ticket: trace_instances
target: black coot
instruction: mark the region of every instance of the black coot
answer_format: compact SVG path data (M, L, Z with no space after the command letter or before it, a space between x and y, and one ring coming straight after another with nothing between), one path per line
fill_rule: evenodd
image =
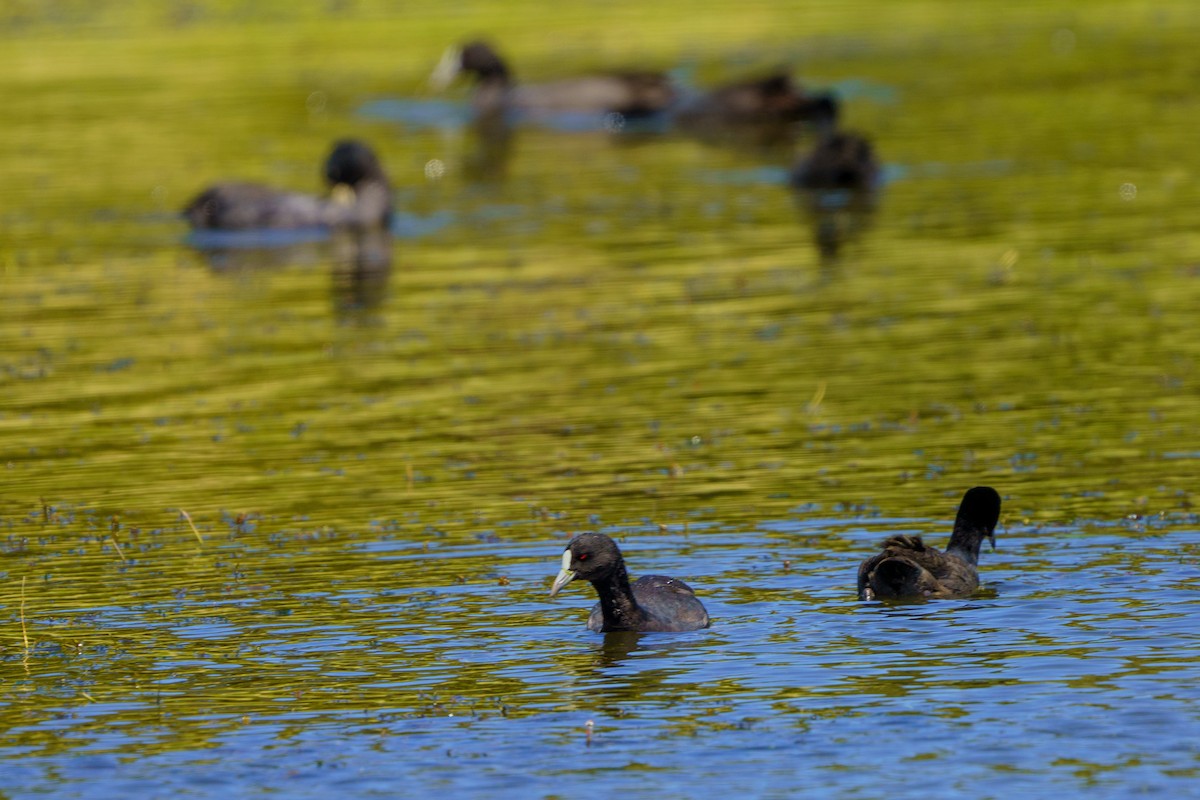
M742 80L724 85L701 95L683 105L678 114L680 127L717 123L734 124L754 124L807 122L826 130L832 129L836 124L839 108L836 98L829 93L809 94L798 87L788 72L776 72L763 77Z
M449 85L460 73L469 73L477 79L473 103L479 113L491 113L511 109L533 112L616 112L628 117L646 116L665 110L675 101L676 92L668 76L658 72L632 71L581 76L534 84L517 84L504 61L487 42L475 41L461 47L449 48L434 72L431 81L439 90Z
M879 177L879 166L871 143L862 135L838 131L823 136L808 154L801 158L793 168L791 182L794 188L814 191L831 190L847 190L866 193L875 190Z
M749 146L756 149L792 149L797 138L804 130L827 131L835 127L839 110L837 99L831 94L808 94L795 84L788 72L781 71L758 78L740 80L697 95L679 103L673 115L673 128L683 133L717 145Z
M962 499L948 547L944 553L926 545L919 536L894 536L882 542L883 552L864 561L858 569L857 591L860 599L901 599L962 597L971 594L978 586L977 564L982 541L989 538L994 549L994 530L999 518L1001 498L993 488L982 486L969 489Z
M710 621L707 612L690 587L677 579L656 575L643 576L631 585L622 556L615 542L608 536L598 533L584 533L572 539L563 555L562 566L550 591L552 597L574 579L591 581L601 601L592 609L587 625L592 631L688 631L708 627Z
M183 215L193 227L207 229L278 229L315 227L386 226L391 214L391 188L377 158L369 146L356 140L344 140L336 143L324 166L325 177L332 191L328 197L285 191L258 184L233 182L213 185L198 196L183 210Z

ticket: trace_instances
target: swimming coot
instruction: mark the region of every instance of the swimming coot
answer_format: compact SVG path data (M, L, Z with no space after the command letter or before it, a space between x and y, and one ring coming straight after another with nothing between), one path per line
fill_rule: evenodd
M823 136L809 153L798 162L793 169L791 177L792 187L799 189L820 191L827 190L845 190L861 192L871 192L877 187L879 168L872 145L865 137L852 133L838 131Z
M969 489L962 499L948 547L944 553L926 545L919 536L902 535L891 537L882 543L883 552L864 561L859 567L857 584L859 600L886 599L947 598L967 596L978 587L977 564L982 541L989 538L994 549L994 530L999 518L1001 498L993 488L982 486Z
M825 93L810 95L801 90L788 72L776 72L764 77L742 80L719 87L686 103L679 111L680 122L715 120L732 123L798 122L805 121L831 128L836 122L839 107L835 96Z
M581 579L591 582L601 600L592 610L586 626L591 630L600 632L619 631L686 631L704 628L710 624L708 614L689 586L679 580L659 575L643 576L631 585L622 556L615 542L608 536L598 533L583 533L571 540L562 558L562 567L553 584L549 595L554 596L572 580Z
M431 76L431 83L438 89L445 89L460 73L471 73L477 80L473 102L478 113L487 113L511 109L533 112L615 112L627 117L642 117L666 110L675 100L676 92L667 76L656 72L634 71L582 76L535 84L517 84L505 62L487 42L476 41L448 49Z
M833 129L836 124L839 108L836 98L828 93L809 95L797 86L788 72L777 72L764 77L737 81L681 101L672 115L673 128L679 132L718 145L749 146L758 149L791 148L798 137L807 130L821 132Z
M355 139L336 142L324 165L325 178L332 189L328 198L285 191L257 184L235 182L216 184L200 194L182 211L183 215L193 227L215 229L269 229L353 226L364 227L386 225L391 215L391 188L377 158L369 146Z

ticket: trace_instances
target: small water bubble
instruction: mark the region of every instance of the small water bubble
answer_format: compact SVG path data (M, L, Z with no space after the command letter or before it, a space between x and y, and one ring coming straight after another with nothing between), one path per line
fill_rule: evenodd
M626 118L621 112L609 112L603 117L602 126L605 131L612 132L619 132L626 126Z
M1119 188L1119 195L1122 200L1131 201L1135 199L1137 194L1137 188L1135 184L1129 182L1125 182Z
M446 168L444 162L439 159L431 159L425 164L424 169L425 177L429 180L437 180L445 176Z
M327 95L322 91L318 90L310 93L306 99L305 104L307 109L310 114L318 114L325 111L327 102Z
M1063 28L1054 32L1052 39L1052 48L1055 53L1059 55L1068 55L1075 49L1076 37L1073 31L1069 29Z

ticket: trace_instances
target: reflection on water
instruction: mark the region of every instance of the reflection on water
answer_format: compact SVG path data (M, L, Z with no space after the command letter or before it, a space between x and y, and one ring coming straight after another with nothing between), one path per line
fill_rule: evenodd
M552 109L531 109L509 108L490 110L480 114L468 102L418 98L380 98L366 102L356 112L366 118L395 122L409 130L433 129L445 131L462 130L483 119L490 124L501 123L507 127L527 127L543 128L564 133L589 133L610 131L614 129L612 112L603 111L583 111Z
M186 241L199 252L215 272L234 272L302 266L326 266L330 269L333 305L339 317L346 320L363 317L364 313L378 309L386 296L393 258L393 237L390 229L368 228L258 230L223 231L219 230L197 230L190 233Z
M480 183L502 182L508 176L508 166L513 154L516 134L513 125L506 114L502 113L481 114L469 125L470 148L464 158L463 171L469 181Z
M864 233L869 230L876 215L879 191L875 187L867 190L837 189L796 189L795 194L798 208L813 230L813 240L820 255L823 267L831 267L837 263L844 246L861 238Z
M791 162L798 148L808 152L790 169L815 178L804 182L797 194L814 231L814 242L824 267L836 261L843 244L859 238L868 230L879 200L880 169L868 152L868 163L849 163L855 159L822 146L841 137L863 142L862 137L837 135L838 100L828 93L807 94L795 86L787 72L765 78L740 81L707 92L685 89L676 104L666 111L628 119L620 114L502 107L476 112L468 104L418 98L373 100L358 108L359 115L400 123L406 129L435 128L466 144L452 155L467 183L494 184L506 180L521 127L536 123L562 134L605 132L613 135L613 144L654 146L666 137L681 136L715 146L744 152L762 164L723 171L706 170L706 179L730 184L780 184L798 179L785 177L781 163ZM426 166L427 177L441 179L446 166L437 159Z
M385 299L392 266L393 243L390 231L373 228L363 229L343 229L335 232L333 237L332 292L334 306L339 317L343 319L365 319L369 312L376 311Z
M202 255L213 269L219 271L277 267L292 264L314 263L330 238L330 229L322 226L311 228L223 230L217 229L194 229L187 234L185 242Z
M597 655L596 666L602 668L621 667L633 651L638 649L640 643L644 640L650 640L654 638L638 632L612 632L603 634L596 649Z

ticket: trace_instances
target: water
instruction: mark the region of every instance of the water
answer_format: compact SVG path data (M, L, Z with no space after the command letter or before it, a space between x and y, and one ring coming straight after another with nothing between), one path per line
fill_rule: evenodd
M0 132L0 450L7 480L0 501L0 788L6 795L425 796L701 795L729 785L750 796L877 797L1190 794L1200 768L1195 607L1200 573L1190 464L1197 458L1195 192L1184 158L1194 134L1189 75L1197 13L1186 3L1080 12L1071 4L961 12L955 4L694 7L614 3L602 20L574 5L390 9L367 2L340 9L97 4L3 11L0 67L10 119ZM427 98L419 87L447 43L486 30L532 78L648 61L701 86L789 60L808 84L842 93L848 126L870 135L887 163L877 208L811 208L784 187L791 151L670 134L522 125L497 142L463 125L463 97ZM388 235L190 238L172 213L209 181L236 176L312 191L329 141L352 134L372 142L394 179L400 211ZM890 533L919 533L944 546L959 496L975 484L996 485L1005 499L996 550L981 555L982 590L973 599L889 606L854 601L855 567ZM672 573L694 585L715 621L705 632L596 636L582 627L593 598L585 585L546 597L566 539L583 529L617 536L634 573ZM366 113L379 101L399 103L416 121ZM832 230L846 235L835 257L815 245Z

